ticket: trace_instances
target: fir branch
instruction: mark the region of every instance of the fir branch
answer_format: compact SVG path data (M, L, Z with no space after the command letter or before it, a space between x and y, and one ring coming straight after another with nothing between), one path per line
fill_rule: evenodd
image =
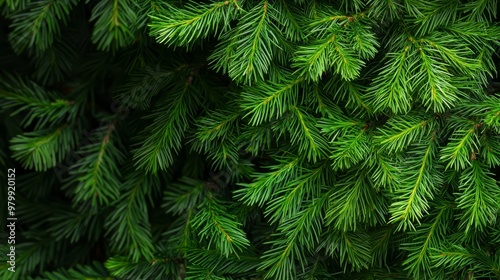
M372 148L370 144L370 137L367 133L365 127L351 134L347 133L341 137L337 138L336 140L331 142L331 148L332 152L330 157L333 161L332 166L334 170L345 170L354 166L360 162L364 159L366 159L366 155L371 153Z
M388 187L391 191L400 184L401 176L401 172L398 168L396 164L396 160L394 160L378 150L379 151L375 151L375 155L372 159L370 164L372 168L370 172L374 185L377 190L381 187L386 188Z
M373 110L366 101L365 93L367 89L359 83L352 81L347 81L333 77L326 83L324 87L324 91L329 92L333 97L336 103L346 103L345 106L350 109L356 112L359 111L361 114L365 112L371 114ZM336 107L335 103L329 103L328 107Z
M27 5L30 4L31 0L5 0L5 3L7 7L8 7L10 11L23 10L24 10ZM2 1L0 3L1 6L4 2Z
M436 49L444 62L453 67L459 72L470 77L477 77L478 71L483 70L481 63L476 54L470 47L469 45L465 43L455 36L442 32L436 32L431 36L426 36L425 38L421 38L419 41L432 56L435 52ZM449 76L449 75L444 75L444 77Z
M35 51L36 63L36 71L34 74L35 79L42 82L44 84L52 84L56 82L60 82L71 73L74 66L74 62L77 57L77 50L70 44L74 42L67 42L57 38L52 45L43 51Z
M382 0L384 1L376 0L370 0L369 3L370 8L368 12L368 16L372 18L376 18L383 22L387 22L385 21L391 22L395 20L400 19L403 15L402 11L404 7L401 1L395 0Z
M338 138L354 134L366 128L366 122L358 118L353 117L344 113L337 105L330 104L334 106L328 106L327 114L328 118L323 118L318 121L318 127L321 128L321 133L329 137L332 143Z
M494 18L496 18L498 9L497 8L498 2L494 0L478 0L474 1L470 1L464 4L464 11L468 14L468 18L478 22L486 21L490 21Z
M78 209L87 211L85 212L76 211L67 207L56 209L53 207L49 208L44 205L42 207L36 208L38 211L45 212L51 211L51 215L43 218L50 223L50 225L47 230L57 241L65 239L74 244L79 241L84 237L86 237L86 242L95 242L98 238L98 236L101 232L102 228L102 224L100 221L101 216L90 208Z
M199 140L204 142L213 141L214 139L223 137L227 134L228 130L230 131L233 126L238 124L237 121L241 113L235 110L234 110L220 111L208 112L206 117L198 119L197 124L197 131L196 136Z
M433 31L439 26L444 25L448 25L453 23L457 20L458 16L458 12L460 8L460 1L454 0L438 0L431 3L424 4L422 3L417 3L414 7L419 10L414 12L417 19L413 21L415 21L417 29L415 34L419 36L429 33Z
M480 142L481 149L479 155L489 167L500 166L500 137L497 135L491 135L485 132L480 139L481 143Z
M228 73L231 64L234 59L235 53L238 47L237 43L240 35L239 34L244 31L237 28L233 28L225 33L220 35L220 41L217 45L215 49L208 58L211 68L217 71L225 74Z
M274 3L274 9L270 10L271 16L275 22L279 23L282 27L284 37L289 40L293 42L297 42L302 40L305 36L303 29L301 25L298 21L302 16L299 9L295 6L291 5L285 0L279 0Z
M150 108L152 99L157 95L166 90L179 75L187 75L191 69L187 64L174 65L170 68L166 68L159 64L153 65L148 65L139 71L131 73L127 82L121 85L116 89L115 94L116 98L124 106L144 110Z
M262 125L256 126L247 125L243 125L239 136L238 142L242 143L242 147L244 147L246 152L252 153L252 156L256 156L263 150L270 149L274 143L276 143L280 140L273 137L275 135L273 132L274 122L266 123Z
M44 270L48 264L60 264L62 259L63 253L67 253L68 241L58 242L53 238L49 236L40 236L40 234L35 234L36 238L28 241L20 242L16 244L16 263L14 277L12 275L12 271L7 270L8 265L6 257L2 257L2 265L0 265L0 277L7 279L27 279L31 273L36 273L37 269ZM7 246L2 244L0 248L7 253Z
M461 245L448 244L439 249L434 249L435 253L433 256L434 266L439 266L448 269L447 277L454 272L457 272L462 274L467 274L473 277L476 275L479 277L491 278L492 279L500 276L500 270L498 265L498 261L500 258L498 255L491 256L480 250L473 248L467 248Z

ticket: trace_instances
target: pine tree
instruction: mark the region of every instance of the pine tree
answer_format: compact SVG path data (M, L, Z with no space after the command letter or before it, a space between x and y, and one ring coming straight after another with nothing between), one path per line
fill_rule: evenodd
M15 273L9 271L6 253L11 247L2 237L0 275L2 279L441 279L500 279L500 95L498 74L500 37L497 0L344 0L340 1L266 0L188 1L160 0L0 0L0 107L1 111L0 160L2 185L6 187L8 167L16 170L15 216L16 220ZM8 188L2 187L1 225L6 229Z

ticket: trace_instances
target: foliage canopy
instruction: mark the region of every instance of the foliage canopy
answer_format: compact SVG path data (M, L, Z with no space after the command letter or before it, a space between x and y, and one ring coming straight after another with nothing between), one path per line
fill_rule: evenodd
M164 0L0 0L0 102L2 118L0 149L1 181L6 182L6 168L16 168L16 273L7 270L5 241L1 245L0 279L440 279L500 279L500 185L500 101L498 76L500 35L496 0L341 0L337 1L271 0L184 1ZM2 228L6 228L7 207L1 206ZM8 191L2 187L2 206Z

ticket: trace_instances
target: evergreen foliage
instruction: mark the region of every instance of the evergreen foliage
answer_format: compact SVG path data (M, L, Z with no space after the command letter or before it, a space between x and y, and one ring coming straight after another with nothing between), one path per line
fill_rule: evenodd
M269 0L185 1L163 0L0 0L0 132L0 180L7 182L6 169L16 168L16 273L7 270L6 253L10 246L2 237L0 279L409 279L500 279L500 85L498 80L500 36L497 0L344 0L338 1ZM7 189L2 187L1 225L5 230L7 218Z

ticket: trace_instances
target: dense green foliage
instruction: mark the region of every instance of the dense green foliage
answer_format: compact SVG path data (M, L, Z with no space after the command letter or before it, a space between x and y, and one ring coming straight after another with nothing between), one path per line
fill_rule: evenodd
M16 273L7 270L6 253L9 246L2 237L0 279L414 279L500 279L500 121L500 97L497 71L500 31L497 19L497 0L233 0L221 1L127 0L0 0L0 102L2 118L0 125L0 178L5 186L7 168L16 168ZM3 230L7 219L6 188L2 187L0 218Z

